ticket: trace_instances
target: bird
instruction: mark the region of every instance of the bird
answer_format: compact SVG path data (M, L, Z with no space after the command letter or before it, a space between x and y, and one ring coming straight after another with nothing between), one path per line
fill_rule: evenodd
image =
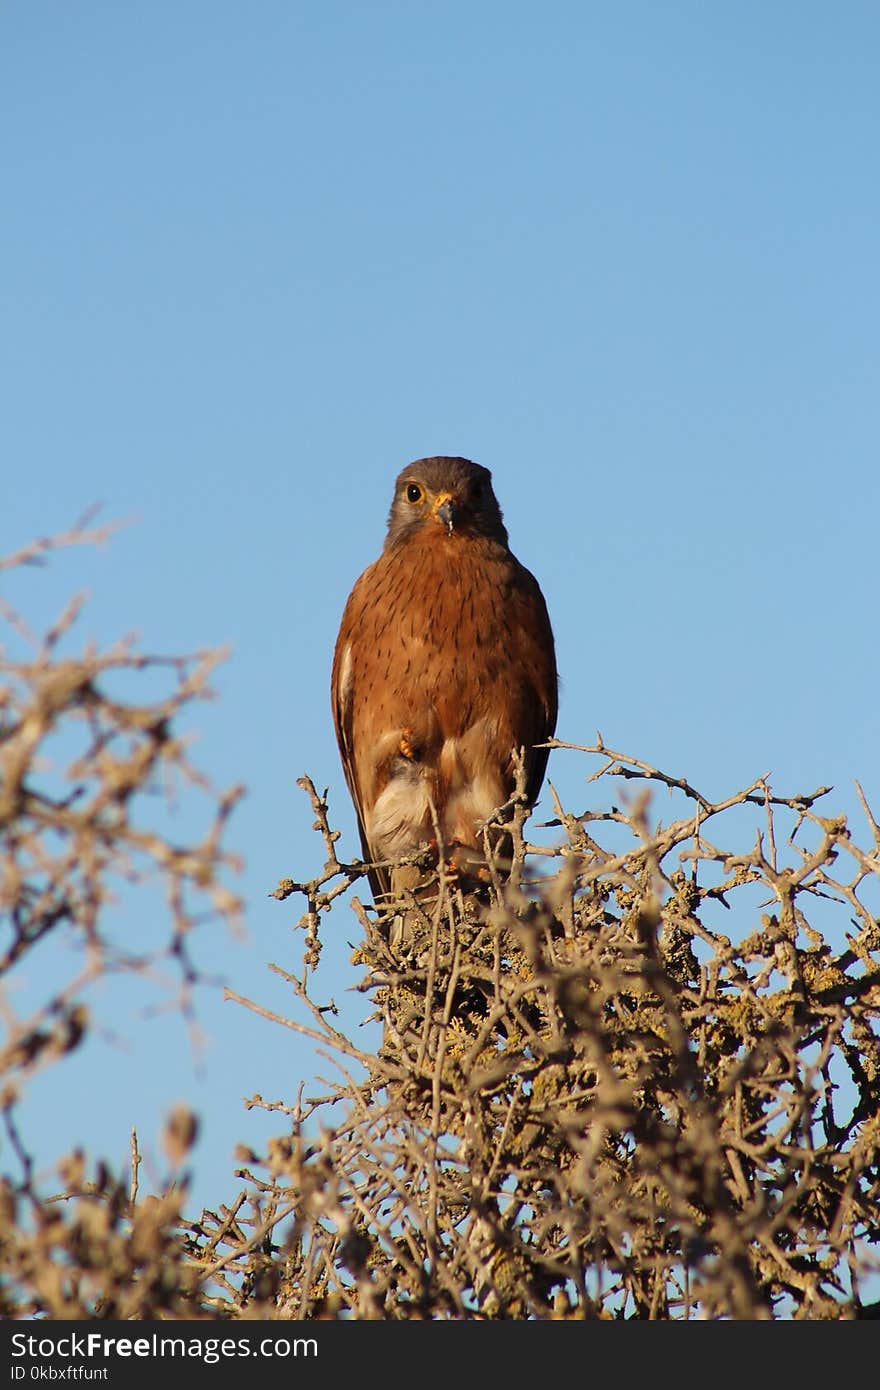
M331 697L334 726L344 773L355 808L364 860L377 907L424 880L423 870L394 863L427 847L467 883L487 879L484 827L516 790L516 757L523 757L526 802L534 805L545 775L549 741L555 731L558 708L558 678L553 630L539 582L513 555L489 469L464 457L436 456L414 460L396 476L383 551L358 577L344 607L332 662Z

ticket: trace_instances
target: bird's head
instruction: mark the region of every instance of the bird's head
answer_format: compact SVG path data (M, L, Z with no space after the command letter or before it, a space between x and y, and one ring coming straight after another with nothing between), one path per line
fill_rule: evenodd
M463 458L442 456L417 460L402 471L397 477L389 518L386 546L394 546L424 529L436 536L435 526L448 536L483 536L507 545L507 534L500 509L492 487L490 470Z

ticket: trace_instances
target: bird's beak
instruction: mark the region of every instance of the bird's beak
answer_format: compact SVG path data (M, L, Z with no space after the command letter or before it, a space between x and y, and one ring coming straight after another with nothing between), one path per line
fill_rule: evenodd
M448 533L451 534L460 513L460 509L454 497L448 493L440 493L434 499L432 511L437 520L446 526Z

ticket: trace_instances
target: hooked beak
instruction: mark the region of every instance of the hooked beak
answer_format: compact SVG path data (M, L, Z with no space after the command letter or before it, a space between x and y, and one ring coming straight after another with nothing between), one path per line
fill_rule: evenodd
M460 514L460 508L450 493L441 493L435 498L433 506L433 515L446 526L448 532L450 535Z

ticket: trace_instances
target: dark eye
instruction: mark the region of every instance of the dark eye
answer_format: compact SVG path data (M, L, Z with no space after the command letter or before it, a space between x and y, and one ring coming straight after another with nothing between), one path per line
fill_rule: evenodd
M424 494L422 487L420 485L410 482L406 488L406 497L409 502L414 504L423 500Z

